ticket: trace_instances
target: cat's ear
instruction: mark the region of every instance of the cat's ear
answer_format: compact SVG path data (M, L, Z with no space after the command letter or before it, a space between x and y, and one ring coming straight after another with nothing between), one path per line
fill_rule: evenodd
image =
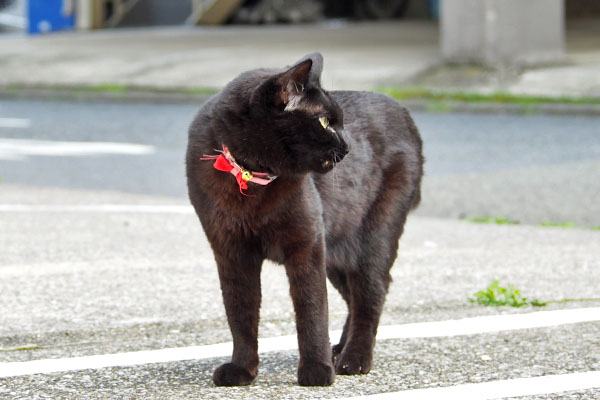
M323 59L322 55L318 52L314 52L304 56L301 60L299 60L297 64L302 62L305 60L310 59L312 62L312 66L310 71L309 82L313 85L320 86L320 80L322 72L323 66Z
M276 96L277 96L276 103L285 105L285 110L291 110L295 108L303 98L310 79L310 74L313 63L311 59L307 59L295 65L286 71L277 78L277 85L280 89Z

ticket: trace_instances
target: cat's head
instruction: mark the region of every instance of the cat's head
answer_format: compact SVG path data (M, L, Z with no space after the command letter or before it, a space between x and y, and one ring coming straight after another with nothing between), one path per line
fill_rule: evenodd
M319 53L313 53L304 57L292 66L279 71L267 70L256 70L243 74L232 83L229 92L234 94L244 105L236 116L236 122L223 140L237 160L247 168L269 172L276 175L295 175L310 172L324 173L330 171L347 153L349 149L347 142L344 138L343 113L336 101L321 87L320 82L323 60Z

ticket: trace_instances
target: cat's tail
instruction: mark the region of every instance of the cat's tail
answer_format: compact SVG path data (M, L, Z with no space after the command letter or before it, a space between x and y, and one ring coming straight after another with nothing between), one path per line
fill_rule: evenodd
M412 141L414 153L413 155L415 162L412 169L414 182L414 187L410 206L410 210L413 210L417 208L421 201L421 186L424 170L425 158L423 154L423 143L418 129L413 119L407 109L404 107L404 116L410 136L410 140Z
M413 192L412 201L410 206L410 210L412 210L416 209L419 205L421 201L421 192L420 183L416 188L414 194Z

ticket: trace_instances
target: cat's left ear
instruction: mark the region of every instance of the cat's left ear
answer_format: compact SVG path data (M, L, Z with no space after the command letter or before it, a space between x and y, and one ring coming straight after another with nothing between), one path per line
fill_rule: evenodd
M282 74L277 79L277 85L280 89L277 95L277 103L285 105L285 110L291 110L295 108L302 99L309 82L311 68L313 63L311 59L307 59L295 65Z
M320 86L320 78L323 66L323 58L320 53L315 52L306 55L302 58L286 71L279 75L276 81L279 90L276 96L276 103L280 105L284 105L286 110L290 111L296 108L306 93L306 89L310 86Z
M299 60L296 64L297 65L307 60L312 60L312 66L310 70L309 78L309 82L311 85L320 86L320 79L323 67L323 59L322 55L318 52L314 52L304 56L303 58Z

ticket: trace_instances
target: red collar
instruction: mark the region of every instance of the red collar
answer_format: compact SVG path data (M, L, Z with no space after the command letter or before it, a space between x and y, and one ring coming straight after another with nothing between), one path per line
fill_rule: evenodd
M278 177L262 172L249 171L238 164L225 145L222 145L223 150L221 151L216 150L222 154L218 155L205 155L200 160L215 160L213 167L219 171L228 172L235 176L237 182L241 193L245 196L244 190L248 190L247 181L261 185L267 185L276 179Z

